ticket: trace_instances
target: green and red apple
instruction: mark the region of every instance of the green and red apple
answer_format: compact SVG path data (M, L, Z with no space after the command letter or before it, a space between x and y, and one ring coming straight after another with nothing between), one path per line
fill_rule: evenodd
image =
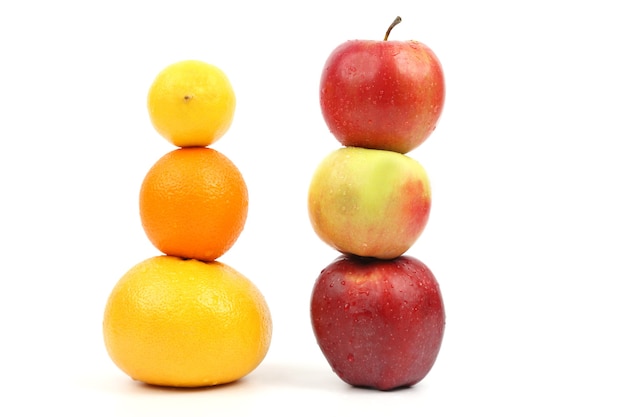
M320 103L323 117L332 134L343 145L389 150L406 153L414 149L426 140L435 129L443 109L445 97L445 84L441 63L432 50L423 43L414 40L402 41L387 40L390 30L401 20L397 18L388 30L384 40L352 40L344 42L331 52L324 66L320 82Z
M425 264L413 257L403 256L390 260L357 257L353 255L342 255L322 270L315 283L312 294L310 311L314 335L323 354L334 372L345 382L354 386L374 388L383 391L415 385L430 372L440 351L445 327L445 311L439 284L431 271Z
M342 253L385 259L392 259L405 253L421 235L427 223L431 206L431 189L427 173L420 163L406 155L391 151L353 147L343 147L333 151L322 160L314 173L309 187L308 200L309 217L313 228L321 240Z

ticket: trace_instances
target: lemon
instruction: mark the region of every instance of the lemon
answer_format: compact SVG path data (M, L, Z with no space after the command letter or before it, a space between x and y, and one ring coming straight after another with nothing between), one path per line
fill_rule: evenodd
M186 60L169 65L157 75L148 91L148 110L151 122L157 132L177 147L209 146L225 134L231 126L236 105L236 98L231 84L225 73L219 67L197 60Z

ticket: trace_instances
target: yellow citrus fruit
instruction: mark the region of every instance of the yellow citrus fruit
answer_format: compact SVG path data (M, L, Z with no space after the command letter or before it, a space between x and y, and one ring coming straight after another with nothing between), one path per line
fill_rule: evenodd
M110 295L104 312L103 331L107 351L114 363L132 379L155 385L179 387L194 387L218 385L235 381L250 373L262 362L269 348L272 330L270 313L264 297L251 281L228 265L216 261L208 262L162 255L146 259L133 267L117 282Z
M213 143L225 134L232 122L236 105L236 98L229 79L221 69L213 65L198 60L186 60L169 65L159 73L151 85L148 95L148 109L151 121L157 132L178 147L207 146Z
M215 260L227 251L235 243L243 229L247 218L248 208L248 193L246 184L241 173L233 162L213 148L194 147L176 149L164 155L150 168L143 181L140 191L139 206L142 225L150 241L164 254L207 261Z

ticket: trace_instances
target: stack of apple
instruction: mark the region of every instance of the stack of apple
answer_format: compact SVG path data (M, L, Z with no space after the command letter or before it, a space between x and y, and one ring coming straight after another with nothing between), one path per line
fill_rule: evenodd
M313 287L310 310L314 335L321 350L333 370L343 381L354 386L387 390L414 385L425 377L433 366L441 346L445 324L445 312L438 282L425 263L404 254L416 241L426 226L431 206L430 182L424 168L414 159L406 155L426 140L434 130L443 108L445 89L441 64L431 49L417 41L387 41L391 28L401 21L399 16L391 25L382 41L352 40L339 45L327 59L320 82L320 103L323 116L330 131L343 146L329 154L316 169L309 187L308 206L311 223L319 238L342 254L322 270Z

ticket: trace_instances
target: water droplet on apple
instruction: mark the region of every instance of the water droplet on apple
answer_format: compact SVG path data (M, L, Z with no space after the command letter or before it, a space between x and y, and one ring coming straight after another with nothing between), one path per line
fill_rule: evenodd
M344 310L347 311L350 307L350 306L347 302L344 306Z
M349 362L353 362L354 360L354 355L351 353L350 352L347 356L348 363Z
M345 285L345 280L342 280L341 283L341 285Z

